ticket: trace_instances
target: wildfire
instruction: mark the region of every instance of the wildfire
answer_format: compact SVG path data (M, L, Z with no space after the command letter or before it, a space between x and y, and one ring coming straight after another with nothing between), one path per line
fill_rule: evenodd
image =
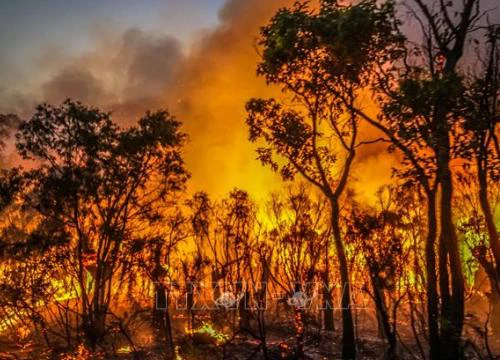
M89 350L82 344L80 344L74 354L68 354L63 357L62 360L85 360L90 358L91 354Z
M73 287L69 286L70 277L69 276L65 279L51 279L51 286L55 291L54 297L54 301L58 302L62 302L71 300L79 298L81 295L80 291L77 287ZM4 315L3 319L0 319L0 334L6 332L9 328L13 328L24 315L26 315L26 312L22 311L17 313L12 312L8 312ZM87 281L86 285L89 290L92 285L92 276L87 270ZM43 306L44 304L38 302L37 306Z
M181 347L177 346L175 348L175 360L183 360L182 356L180 354L180 348Z
M190 336L198 334L201 335L206 335L208 336L215 341L217 345L221 345L225 343L229 338L229 336L228 335L218 331L213 327L213 325L207 322L203 322L201 326L199 328L195 329L191 329L185 328L185 333Z
M116 350L117 354L128 354L132 352L133 352L133 351L132 347L128 346L123 346Z

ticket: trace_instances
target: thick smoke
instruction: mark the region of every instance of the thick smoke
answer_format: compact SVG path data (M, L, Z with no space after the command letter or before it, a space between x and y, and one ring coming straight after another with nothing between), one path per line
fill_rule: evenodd
M162 105L160 100L167 90L174 86L175 79L185 59L181 46L178 40L170 36L147 32L137 28L131 28L120 33L100 28L94 31L93 37L95 42L92 50L76 58L65 59L61 62L58 58L46 56L43 62L49 67L55 68L52 76L41 88L41 100L53 103L58 103L69 97L91 104L107 108L116 112L116 116L128 122L130 117L135 117L142 111ZM133 111L127 114L127 110Z
M59 103L66 98L71 98L78 99L84 103L97 103L102 99L106 98L106 92L103 86L100 82L90 71L74 66L69 66L58 73L48 82L43 85L43 92L42 92L44 100L50 103Z
M248 190L257 198L263 198L271 191L283 186L278 177L255 160L255 146L249 143L244 110L245 101L253 97L264 97L276 95L277 91L266 86L264 81L256 77L255 71L258 58L256 47L259 30L279 8L291 4L293 0L228 0L219 12L219 24L216 28L203 32L192 48L184 52L180 42L173 37L134 28L122 31L102 26L94 28L91 33L92 45L90 50L76 57L64 55L61 51L47 49L37 64L49 73L48 80L31 93L8 94L16 103L20 113L28 114L36 103L42 102L59 103L69 97L113 111L115 118L126 126L148 109L167 108L184 124L184 130L189 134L190 140L185 156L193 177L190 183L191 190L206 190L215 196L222 196L235 186ZM387 180L391 168L382 146L360 151L360 158L368 160L377 166L368 165L368 161L358 161L354 177L358 182L358 192L369 194L374 192L375 188ZM0 108L7 97L0 94Z
M252 97L273 95L275 91L267 87L262 79L258 79L255 73L258 56L255 46L260 27L268 21L277 9L292 2L281 0L276 1L256 0L249 1L229 0L219 12L220 24L217 28L204 34L195 46L186 62L176 87L169 94L170 99L175 101L175 112L186 122L186 129L192 138L187 159L193 169L193 189L207 188L216 195L221 195L236 186L249 190L255 197L265 197L270 190L277 189L280 185L279 178L255 160L254 146L248 142L248 132L245 122L244 103Z

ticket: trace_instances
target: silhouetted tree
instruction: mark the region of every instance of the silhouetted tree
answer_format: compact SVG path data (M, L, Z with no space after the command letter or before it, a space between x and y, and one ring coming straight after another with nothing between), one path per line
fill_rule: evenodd
M153 227L149 226L143 232L150 232L144 238L132 244L133 248L127 249L132 256L130 267L123 269L128 272L134 272L133 266L136 262L141 272L154 284L153 309L153 323L167 343L169 356L174 357L175 349L172 327L171 313L173 300L171 295L178 287L176 268L177 262L180 256L179 249L191 234L189 230L188 218L172 203L162 222Z
M398 35L394 30L396 22L391 1L379 6L373 1L364 1L346 8L335 1L321 1L318 11L312 10L307 3L280 10L261 31L262 58L257 71L270 84L277 85L290 98L285 101L254 99L247 103L247 123L250 128L250 141L264 140L266 146L259 149L258 154L263 163L280 172L284 179L291 179L298 173L321 191L329 199L333 238L339 263L342 284L345 288L342 296L343 358L354 358L356 353L352 313L350 307L350 283L348 266L339 223L340 209L339 200L345 190L358 144L358 114L353 111L363 88L370 82L370 69L380 56L387 58L387 48L392 48Z
M325 249L331 236L329 223L324 211L328 204L321 200L313 200L305 186L301 185L297 189L289 188L283 197L278 194L273 195L268 205L269 210L270 232L269 237L273 245L274 256L272 278L280 290L286 294L288 304L294 311L294 322L296 334L296 350L297 358L304 358L304 339L306 327L306 318L312 307L312 302L317 290L315 285L322 279L320 275L322 266L321 255L328 257L328 253L325 254ZM328 299L332 289L329 283L323 284L329 290ZM333 303L326 304L325 309L333 309Z
M450 165L453 157L451 144L456 128L460 106L459 98L463 91L463 82L460 74L459 63L464 53L467 39L481 15L478 0L468 0L455 9L453 3L437 2L434 8L420 0L414 0L416 9L411 12L421 25L422 37L422 44L416 47L408 44L403 66L396 78L396 85L391 86L390 81L384 83L386 92L390 99L384 106L384 111L392 121L403 121L410 119L413 126L399 127L400 131L397 135L412 141L420 141L424 149L429 153L435 166L436 181L439 185L440 194L439 203L439 279L441 303L441 320L439 337L436 333L436 324L433 318L436 310L434 299L430 298L429 318L431 329L431 357L436 358L457 358L461 356L460 342L464 316L464 281L458 240L454 226L452 209L453 187ZM438 352L440 347L448 350L443 354ZM430 289L430 297L434 297L434 289ZM451 17L450 11L455 11L456 16ZM432 256L427 256L432 267Z
M478 0L465 1L461 6L454 6L453 2L436 1L433 7L420 0L414 0L415 9L409 6L411 15L421 26L422 43L416 44L400 36L386 37L387 45L374 61L369 78L378 80L367 84L382 107L382 112L377 116L372 116L356 104L350 104L350 98L339 96L345 106L352 112L382 131L405 156L410 176L424 187L428 197L429 216L428 243L426 250L428 266L428 314L431 344L431 358L440 358L440 341L445 348L453 350L445 354L453 359L460 355L460 340L464 315L464 283L458 241L453 223L452 204L453 190L450 163L453 157L451 143L459 117L460 96L463 92L463 83L458 62L463 58L467 38L481 17ZM438 185L440 190L439 207L439 281L441 306L440 313L437 284L434 240L438 231L435 204ZM400 23L392 15L386 25L399 34ZM334 87L329 89L340 96ZM441 329L437 320L439 315L441 320Z
M476 189L483 220L486 226L485 230L488 235L488 246L492 256L491 262L483 251L476 252L480 264L485 270L490 282L491 289L492 323L496 333L500 332L500 240L490 199L493 197L490 191L490 183L497 183L500 179L500 151L498 139L498 125L500 121L500 27L491 25L486 30L486 39L485 44L478 45L478 53L486 53L480 60L480 67L477 74L471 74L466 81L466 90L463 98L465 109L463 113L463 128L464 132L455 145L455 150L468 161L465 168L463 180L473 172L478 180L468 184Z
M373 208L368 208L358 204L353 204L350 216L346 218L348 243L355 248L357 253L361 256L360 262L365 264L369 279L368 284L365 285L365 290L373 300L376 308L379 331L387 341L388 346L385 358L392 359L397 358L396 348L398 339L397 324L398 311L402 302L407 296L409 289L405 285L408 281L407 277L413 275L416 279L416 274L410 271L406 266L411 260L410 253L414 250L408 227L414 220L405 207L407 203L402 201L405 197L403 193L399 193L393 188L387 187L379 190L377 194L377 206Z
M19 154L26 160L34 160L34 166L22 173L26 180L25 205L35 210L44 221L51 221L56 228L67 233L69 238L70 264L69 273L75 280L81 302L82 328L87 339L95 347L107 333L107 318L118 293L113 291L117 272L123 264L125 246L144 240L140 230L147 224L155 224L163 218L156 205L169 197L174 192L182 189L187 176L180 153L180 148L184 141L184 135L178 131L181 124L164 111L146 114L136 126L121 130L112 120L111 115L69 100L58 107L40 105L33 116L21 124L16 143ZM51 241L50 235L46 234L47 241Z

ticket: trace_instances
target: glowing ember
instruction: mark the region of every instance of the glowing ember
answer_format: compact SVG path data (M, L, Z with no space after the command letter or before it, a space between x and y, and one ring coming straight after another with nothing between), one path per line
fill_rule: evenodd
M127 354L132 352L133 351L132 347L128 346L123 346L116 350L117 354Z
M229 338L229 336L223 333L218 331L214 328L212 324L205 322L198 328L193 330L185 329L186 334L191 335L199 334L202 335L207 335L214 340L218 344L216 345L220 345L226 342Z

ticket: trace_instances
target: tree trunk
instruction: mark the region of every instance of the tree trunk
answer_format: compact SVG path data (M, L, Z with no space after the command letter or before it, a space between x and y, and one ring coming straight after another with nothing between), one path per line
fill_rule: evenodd
M86 322L85 330L85 334L86 338L89 342L93 351L95 351L98 345L102 340L105 334L106 314L106 310L99 308L94 310L90 315Z
M242 297L239 301L238 307L239 317L239 328L242 329L246 329L246 330L250 329L250 318L251 316L249 308L251 304L250 303L250 292L246 289L241 289L244 291Z
M478 163L479 193L479 199L480 205L487 227L491 252L493 255L494 265L490 262L490 266L494 268L490 271L486 271L488 275L491 289L490 302L492 311L491 316L491 323L494 334L500 334L500 242L493 215L488 199L488 187L486 170Z
M304 350L304 314L303 309L297 308L295 310L295 319L296 341L296 358L299 359L305 359Z
M171 356L172 359L175 358L175 347L173 335L172 326L169 308L168 300L169 296L167 292L167 306L164 313L164 323L165 331L167 346L167 356Z
M429 331L429 354L431 360L440 360L440 355L439 316L439 299L437 289L436 259L435 248L435 243L437 235L436 202L435 191L433 190L428 190L427 193L428 202L427 209L428 229L425 248L427 279L427 311Z
M484 270L484 273L488 280L490 288L489 300L491 308L490 320L489 323L492 327L492 329L495 334L499 333L500 329L500 292L498 279L495 266L494 266L493 262L489 260L489 254L487 250L481 247L481 251L476 253L476 258L481 267L480 270ZM479 278L478 273L476 273L476 281ZM482 281L478 281L479 283Z
M492 290L492 292L490 296L490 302L491 308L490 319L489 323L494 334L496 335L500 334L500 292Z
M488 194L487 175L485 171L479 171L479 199L480 205L485 221L487 228L489 239L490 247L494 258L497 278L500 279L500 242L499 235L497 231L493 215L488 199Z
M341 299L342 313L342 359L354 359L356 356L356 351L354 329L353 319L350 304L350 297L351 299L350 288L349 273L348 266L340 231L339 220L339 206L337 200L333 199L331 202L332 212L331 217L333 237L339 262L342 288L341 287L342 295Z
M267 295L268 273L268 265L267 260L264 256L261 260L261 266L262 270L261 279L261 288L257 295L258 306L257 309L257 319L259 331L259 335L261 340L263 356L265 360L269 358L268 354L266 332L266 319L265 315L267 310Z
M194 328L194 285L192 281L188 280L187 286L186 301L187 308L188 328L190 334L191 334Z
M328 284L323 284L323 298L324 302L323 317L324 329L327 331L335 331L334 317L333 300L332 292L330 290Z
M449 139L446 135L444 146L441 146L441 150L438 157L438 171L441 188L440 216L441 224L440 242L441 247L440 256L440 271L441 283L442 301L441 324L441 338L443 349L446 349L446 353L443 358L456 360L462 358L461 336L464 318L464 282L458 240L453 222L452 213L452 198L453 190L451 172L449 168Z
M330 288L329 274L330 270L328 248L329 250L329 242L327 242L325 254L325 270L322 275L323 279L323 322L325 330L330 331L335 331L334 317L333 298L332 291Z
M396 358L396 347L397 343L396 334L391 325L389 315L388 313L384 295L384 291L381 285L377 274L374 273L372 269L368 268L373 294L373 299L375 304L378 326L379 335L382 335L382 339L386 339L388 345L385 358L389 360Z

